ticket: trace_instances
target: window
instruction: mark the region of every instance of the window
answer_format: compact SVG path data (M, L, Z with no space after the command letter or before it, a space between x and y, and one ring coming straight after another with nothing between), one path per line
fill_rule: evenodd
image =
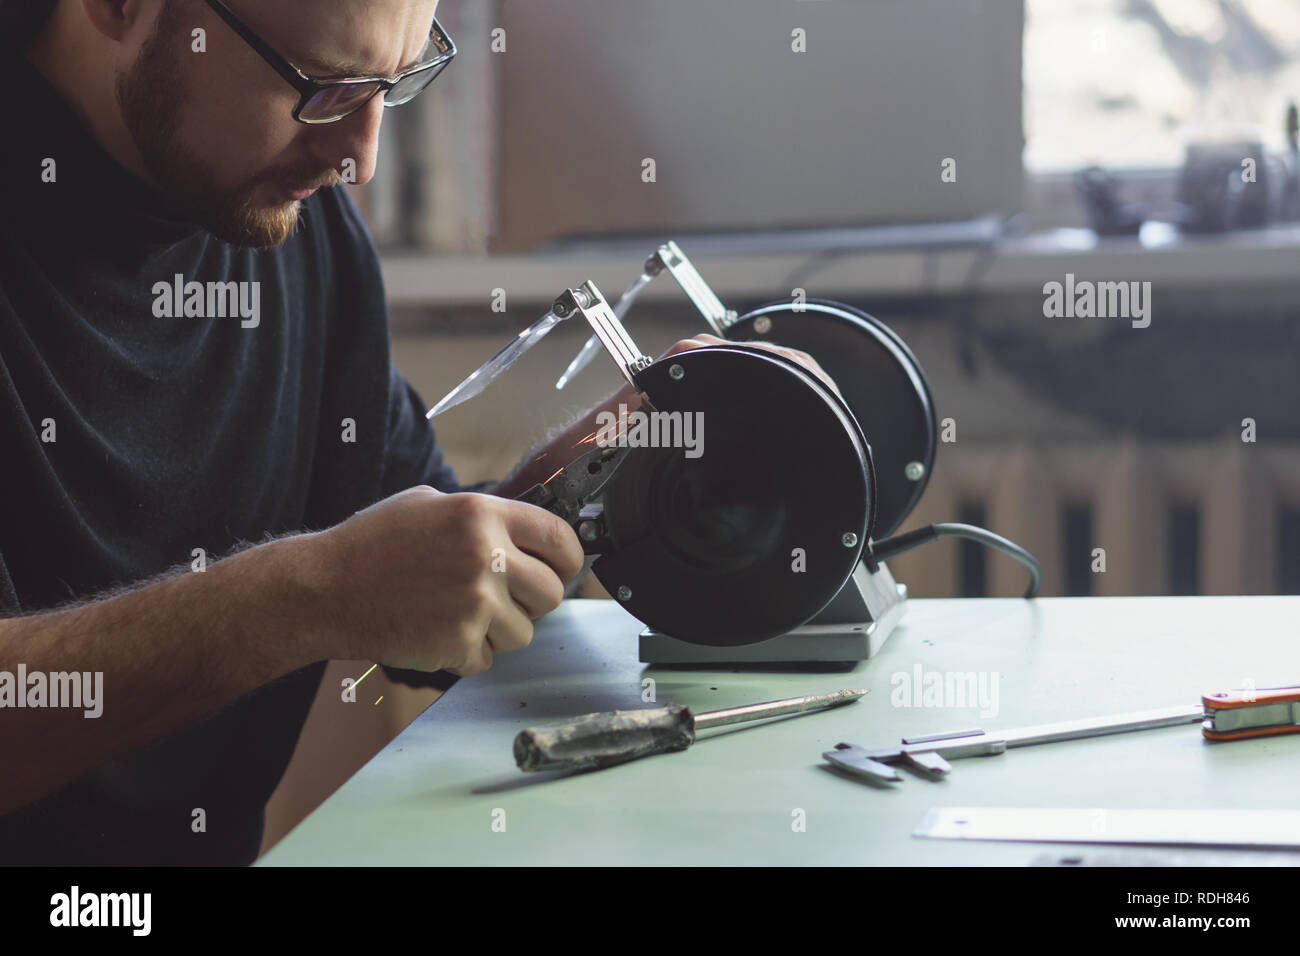
M1287 105L1300 99L1300 3L1295 0L1026 0L1024 51L1025 168L1032 173L1067 171L1094 164L1120 168L1175 167L1182 164L1185 143L1192 139L1260 138L1270 151L1282 148Z

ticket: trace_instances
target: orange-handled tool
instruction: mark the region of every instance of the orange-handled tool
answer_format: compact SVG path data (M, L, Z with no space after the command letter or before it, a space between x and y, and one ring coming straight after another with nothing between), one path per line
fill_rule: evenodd
M1224 741L1300 732L1300 686L1222 692L1201 696L1206 719L1202 723L1203 736L1209 740Z

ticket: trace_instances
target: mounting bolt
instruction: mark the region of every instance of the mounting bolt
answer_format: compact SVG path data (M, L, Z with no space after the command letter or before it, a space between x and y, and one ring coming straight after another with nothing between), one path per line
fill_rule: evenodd
M766 316L760 316L754 322L753 326L754 330L757 334L764 335L768 334L771 329L772 323L770 318Z
M684 378L685 373L683 367L679 364L672 364L669 369L669 374L672 379L679 381Z
M571 309L565 301L561 299L557 299L553 304L552 311L557 317L562 319L566 317L571 313Z
M599 531L594 522L588 521L584 521L579 524L578 533L579 537L585 541L595 541L599 536Z
M618 587L616 594L618 600L626 602L631 599L632 593L631 587L624 585Z
M845 532L842 537L842 543L844 547L849 548L855 547L858 541L858 537L856 533L852 532Z
M915 482L920 480L924 477L926 470L923 463L914 460L906 464L905 469L905 474L908 479Z

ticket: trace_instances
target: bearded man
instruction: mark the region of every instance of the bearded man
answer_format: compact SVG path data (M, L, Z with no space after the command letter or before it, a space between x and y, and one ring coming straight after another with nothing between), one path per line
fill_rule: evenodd
M101 715L0 697L0 735L7 769L0 776L0 864L249 864L258 854L266 802L285 770L328 659L377 660L403 680L444 670L460 677L484 671L495 654L527 646L537 618L555 608L584 559L575 531L553 514L511 498L554 470L554 457L591 431L598 412L637 400L627 387L562 430L503 482L463 488L441 455L420 397L391 365L385 300L375 246L340 181L372 177L383 111L420 95L453 60L456 48L427 0L0 0L7 130L0 158L0 673L102 675ZM670 352L719 342L704 336L677 343Z

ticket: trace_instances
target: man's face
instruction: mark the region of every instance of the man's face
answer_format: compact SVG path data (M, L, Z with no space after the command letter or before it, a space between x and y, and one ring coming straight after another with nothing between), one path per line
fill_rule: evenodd
M358 183L373 176L383 97L378 94L360 110L332 124L308 126L292 119L299 94L201 0L164 0L155 26L132 65L117 76L116 89L124 120L153 183L191 217L221 238L236 245L264 247L280 244L293 232L306 191L339 183L342 164L352 159ZM426 46L437 0L227 0L227 5L266 42L315 80L349 75L390 75L431 55ZM195 30L203 30L206 52L197 52Z

